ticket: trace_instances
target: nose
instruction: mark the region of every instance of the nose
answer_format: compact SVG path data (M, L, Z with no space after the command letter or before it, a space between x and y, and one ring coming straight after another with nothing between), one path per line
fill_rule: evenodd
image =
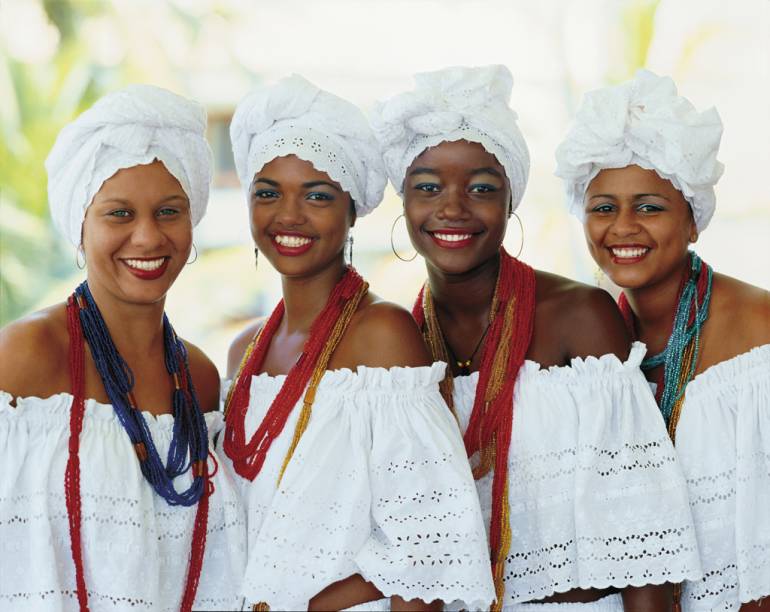
M305 217L302 200L300 196L289 196L283 198L279 204L279 209L275 219L286 227L290 227L300 225L306 221Z
M464 189L446 189L441 200L441 205L437 213L438 218L451 221L465 218L468 214L468 210L466 205Z
M639 233L641 228L633 208L624 206L620 208L614 219L610 229L611 233L618 237L626 237L633 236Z
M132 244L148 251L163 245L166 241L166 236L160 227L158 219L153 215L139 217L135 222L131 237Z

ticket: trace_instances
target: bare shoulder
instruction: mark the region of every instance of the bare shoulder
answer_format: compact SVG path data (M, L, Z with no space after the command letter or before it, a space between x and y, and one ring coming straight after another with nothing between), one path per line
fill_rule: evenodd
M203 412L210 412L218 409L219 405L219 401L220 379L218 371L215 365L201 349L186 340L182 340L187 350L190 372L197 395L200 407Z
M230 346L228 352L227 371L226 375L228 379L232 379L236 375L242 359L249 345L266 321L266 317L261 317L249 325L235 337Z
M537 288L536 295L536 332L541 328L546 327L564 343L567 358L599 356L611 353L624 360L628 355L630 344L630 338L615 300L605 290L547 272L536 271Z
M722 274L714 273L712 303L710 317L719 318L718 328L722 328L740 344L735 348L738 353L743 352L757 346L770 343L770 292L761 288ZM740 312L740 316L735 315Z
M331 368L346 367L353 369L358 365L387 368L394 367L417 367L430 365L431 359L421 334L410 312L397 304L383 300L371 292L355 314L345 335L332 359Z
M0 330L0 388L15 397L24 397L28 396L47 397L53 394L69 390L69 338L66 320L66 304L57 304L11 323Z

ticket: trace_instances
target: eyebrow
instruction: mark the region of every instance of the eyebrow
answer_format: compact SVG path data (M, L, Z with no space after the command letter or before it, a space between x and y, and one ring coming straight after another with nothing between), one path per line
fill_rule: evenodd
M502 174L496 169L492 167L484 167L473 170L468 175L473 176L480 174L490 174L499 178L503 178Z
M278 182L265 178L261 177L257 177L254 181L254 184L262 182L263 183L265 183L274 187L278 187L280 186Z
M435 170L430 168L424 167L416 167L409 172L409 177L418 174L429 174L438 175L439 173Z
M664 195L656 193L639 193L632 196L633 199L636 199L648 196L657 197L665 200L670 202L670 199ZM606 198L615 199L618 197L613 194L598 194L590 196L589 200L597 198Z
M322 181L313 181L302 183L302 187L306 189L315 187L320 186L328 186L334 189L339 192L343 191L337 186L327 181L320 180Z
M189 199L186 195L178 194L173 194L165 197L156 202L156 204L162 204L174 200L181 200L189 204ZM101 199L100 202L101 204L108 203L116 203L128 206L132 205L131 201L124 198L116 197Z

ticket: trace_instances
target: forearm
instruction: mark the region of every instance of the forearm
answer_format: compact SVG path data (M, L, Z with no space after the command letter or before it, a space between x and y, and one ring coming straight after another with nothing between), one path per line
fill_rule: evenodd
M328 586L312 598L309 604L309 611L336 610L342 610L353 606L383 598L382 593L371 583L367 581L358 573Z
M625 612L672 612L673 608L673 585L669 583L665 583L661 585L647 585L640 587L627 587L622 590L622 597Z

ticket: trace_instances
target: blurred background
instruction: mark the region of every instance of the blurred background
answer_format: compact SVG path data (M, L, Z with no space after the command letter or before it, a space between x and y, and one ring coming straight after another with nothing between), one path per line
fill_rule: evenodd
M75 250L53 232L47 208L45 158L60 128L104 94L133 82L153 83L198 100L208 108L209 136L216 167L208 214L194 233L199 258L184 271L170 293L167 312L181 334L205 349L223 373L229 341L254 317L269 312L280 296L279 278L264 260L255 272L246 206L236 178L227 134L235 104L257 83L274 81L295 71L368 110L375 100L411 88L411 73L453 65L506 64L515 76L512 101L532 154L531 178L519 212L524 232L522 258L535 266L594 284L601 281L585 247L580 224L565 212L561 182L553 176L554 152L584 91L629 79L640 66L672 77L699 110L716 105L726 127L719 156L727 170L717 187L718 207L714 220L697 244L698 253L718 270L770 289L770 195L763 178L770 174L770 0L501 0L164 0L0 0L0 325L67 296L85 275L75 267ZM354 226L354 262L376 293L409 307L425 275L422 261L402 262L391 253L391 226L400 212L400 201L390 188L382 205ZM394 244L403 258L413 255L402 220L394 229ZM505 243L513 254L520 248L523 233L514 219Z

